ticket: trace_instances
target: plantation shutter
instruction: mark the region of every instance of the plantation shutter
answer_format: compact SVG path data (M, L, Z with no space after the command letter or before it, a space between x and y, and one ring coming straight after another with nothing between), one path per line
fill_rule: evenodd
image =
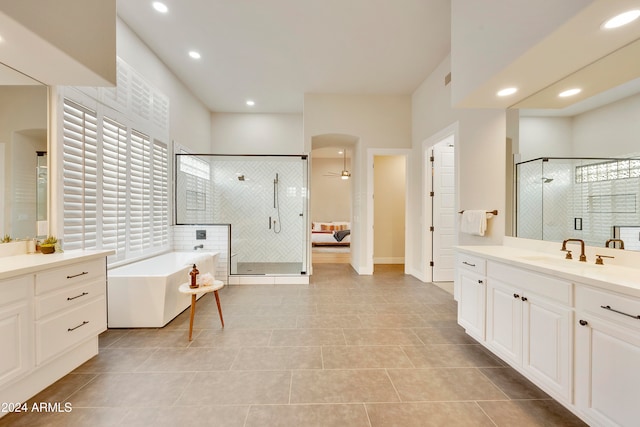
M63 211L64 245L65 249L92 249L97 247L97 119L96 113L65 98L63 105L63 184L64 188Z
M108 118L104 118L103 127L102 159L103 163L102 186L102 245L103 249L113 249L117 254L111 260L120 260L125 258L126 250L127 188L127 130L125 126Z
M153 144L153 178L152 182L153 186L152 212L154 245L159 246L165 246L169 244L169 213L168 184L168 145L156 140Z

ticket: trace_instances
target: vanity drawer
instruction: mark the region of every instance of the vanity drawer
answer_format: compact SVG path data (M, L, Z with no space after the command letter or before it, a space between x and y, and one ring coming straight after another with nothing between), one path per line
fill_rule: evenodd
M98 278L103 278L106 282L106 268L105 259L99 259L97 260L89 261L71 264L60 268L43 271L36 274L36 295L38 295L67 286L78 284Z
M66 351L87 338L95 336L106 329L106 301L105 297L100 298L54 317L45 321L36 322L36 363L41 364L60 353Z
M572 283L570 282L524 269L497 262L489 262L487 268L487 275L489 278L496 279L509 284L524 291L531 292L536 294L559 302L567 306L572 306Z
M36 320L60 310L69 309L79 306L97 297L105 295L105 282L103 278L99 278L92 281L74 286L70 286L66 287L61 290L45 294L36 298Z
M582 285L576 286L576 310L583 312L590 313L599 317L629 326L640 331L640 299L612 292L600 290Z
M486 259L470 255L463 253L457 253L457 267L472 271L480 275L485 275L486 269Z

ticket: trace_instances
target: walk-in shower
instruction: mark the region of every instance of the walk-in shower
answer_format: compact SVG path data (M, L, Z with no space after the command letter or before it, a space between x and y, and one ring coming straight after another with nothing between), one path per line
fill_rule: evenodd
M589 245L602 247L608 239L620 237L620 230L637 230L632 242L628 243L640 249L637 231L640 231L640 212L638 208L640 188L640 159L634 158L621 159L607 158L540 158L516 164L516 235L519 237L560 242L570 237L581 238Z
M230 275L298 275L307 273L307 242L308 177L306 156L214 155L198 155L176 154L176 223L181 225L190 224L230 224Z

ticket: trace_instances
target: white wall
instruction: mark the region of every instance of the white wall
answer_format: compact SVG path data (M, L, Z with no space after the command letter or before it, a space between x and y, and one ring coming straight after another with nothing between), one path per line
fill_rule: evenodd
M494 0L489 2L473 0L452 0L451 9L452 22L451 45L451 68L454 84L452 91L452 102L455 106L464 98L539 42L563 23L595 0Z
M304 150L303 139L303 123L302 114L262 114L240 113L211 113L211 147L209 152L217 154L267 154L271 155L280 154L297 155L310 152Z
M366 260L367 235L366 224L368 206L373 204L367 195L366 152L367 148L411 148L411 97L402 95L348 95L326 94L306 94L304 104L304 134L305 152L311 152L312 137L325 134L338 134L351 135L358 138L352 161L352 195L353 199L352 244L352 264L356 271L372 273L366 270L373 260Z
M637 140L640 133L640 93L594 110L575 116L573 122L572 152L574 156L583 157L613 157L636 153L640 153L640 145Z
M142 75L153 85L170 98L170 138L174 141L189 148L195 152L204 153L210 153L211 129L211 118L209 109L195 96L188 89L138 37L119 17L117 23L117 52L120 57Z
M423 212L422 202L427 190L425 186L430 184L429 177L425 172L425 159L423 153L423 142L446 128L457 124L456 155L457 192L458 202L457 209L497 209L502 213L490 220L486 236L481 237L458 234L458 243L481 245L502 243L505 227L505 168L506 112L502 110L485 109L481 110L473 109L461 110L451 108L451 85L444 86L444 76L451 71L450 58L446 58L412 95L412 141L413 153L411 160L409 187L409 213L408 235L413 238L408 244L409 250L406 261L412 273L425 281L426 266L431 257L430 245L425 230L431 223L431 213L427 210ZM456 77L451 84L456 85Z
M351 184L349 180L344 180L337 176L325 176L329 173L340 173L343 168L343 159L335 158L320 158L312 157L311 164L310 185L310 214L312 222L350 221L351 217ZM347 169L350 169L350 162L347 158Z
M573 130L572 119L568 117L521 117L519 128L519 146L520 162L542 157L570 157L572 154L572 148Z

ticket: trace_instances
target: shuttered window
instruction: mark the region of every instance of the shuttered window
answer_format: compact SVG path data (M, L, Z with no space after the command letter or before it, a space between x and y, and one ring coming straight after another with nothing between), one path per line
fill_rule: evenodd
M110 263L143 256L169 248L168 145L128 126L118 120L103 116L65 97L63 122L64 144L63 148L64 202L64 249L86 249L99 248L116 250L116 255L108 258Z

